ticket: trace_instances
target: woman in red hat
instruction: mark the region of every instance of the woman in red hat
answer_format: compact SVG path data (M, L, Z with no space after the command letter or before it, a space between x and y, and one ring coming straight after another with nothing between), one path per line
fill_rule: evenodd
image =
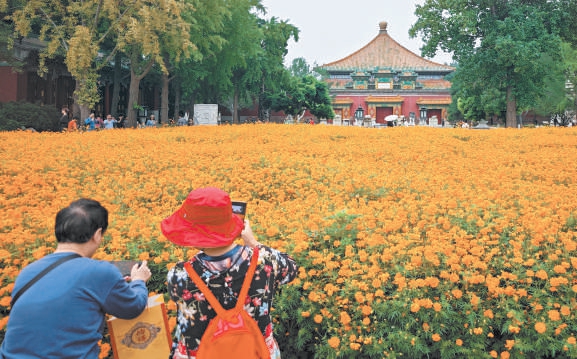
M217 188L208 187L195 190L190 193L181 207L172 215L161 222L161 229L166 238L177 245L197 248L202 251L188 261L197 274L204 280L224 309L228 310L236 305L237 299L255 247L259 247L258 264L243 308L256 320L264 338L272 359L280 359L280 351L274 338L270 311L276 288L293 280L297 273L297 264L286 254L258 243L247 220L243 221L240 217L232 213L231 199L227 193ZM184 266L185 262L179 262L168 272L168 290L172 300L177 304L177 325L171 358L176 359L194 359L202 336L210 321L216 314L202 293L190 278ZM233 241L240 236L244 241L244 245L238 245Z

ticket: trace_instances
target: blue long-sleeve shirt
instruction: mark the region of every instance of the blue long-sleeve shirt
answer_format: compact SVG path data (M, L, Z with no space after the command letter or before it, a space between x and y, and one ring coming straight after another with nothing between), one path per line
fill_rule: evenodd
M39 280L20 297L11 310L6 333L0 352L6 359L51 358L97 359L99 352L98 342L102 337L102 332L105 322L105 312L122 319L131 319L140 315L147 305L148 291L143 281L126 282L118 269L108 262L94 260L87 258L77 258L61 264ZM15 283L13 294L17 293L20 289L46 267L68 253L56 253L47 256L31 264L22 270Z

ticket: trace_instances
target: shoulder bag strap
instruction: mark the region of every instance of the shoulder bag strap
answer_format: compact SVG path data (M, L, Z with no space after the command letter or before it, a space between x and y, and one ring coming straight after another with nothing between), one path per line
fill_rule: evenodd
M13 307L15 303L24 292L25 292L34 284L53 269L63 263L72 259L77 258L82 256L75 253L70 255L63 257L51 264L38 274L18 291L12 298L10 306Z
M184 266L189 276L203 294L218 315L223 316L225 315L225 311L216 297L192 267L188 260L184 265ZM241 290L237 299L237 303L235 307L237 309L243 308L246 297L255 272L256 267L258 263L259 251L258 247L254 247L252 256L249 268L243 282Z

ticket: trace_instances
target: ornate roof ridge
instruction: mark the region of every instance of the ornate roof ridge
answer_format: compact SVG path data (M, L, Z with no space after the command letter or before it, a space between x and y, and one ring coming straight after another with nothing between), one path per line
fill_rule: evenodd
M352 68L363 69L379 67L385 68L388 67L397 70L406 70L410 69L419 70L437 70L452 71L456 68L450 66L438 63L420 56L405 47L392 38L387 32L387 23L381 21L379 34L363 47L347 56L338 60L319 66L322 68Z

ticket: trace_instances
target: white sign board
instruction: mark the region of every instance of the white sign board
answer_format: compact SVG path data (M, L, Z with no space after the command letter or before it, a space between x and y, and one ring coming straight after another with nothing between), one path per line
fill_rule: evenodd
M218 125L218 104L194 104L194 125Z

